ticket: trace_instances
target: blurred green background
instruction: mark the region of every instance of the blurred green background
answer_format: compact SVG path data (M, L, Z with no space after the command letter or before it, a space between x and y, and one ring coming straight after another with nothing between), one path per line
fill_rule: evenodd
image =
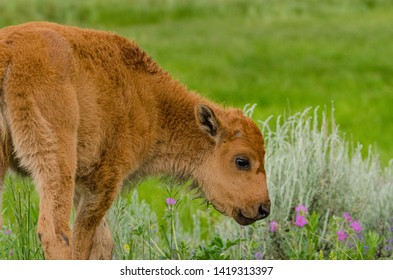
M120 0L67 0L0 0L0 27L31 21L43 20L91 28L113 31L137 41L160 65L188 87L222 104L243 108L247 104L257 104L254 115L255 120L264 120L272 115L292 114L308 107L327 106L328 112L334 103L336 121L348 140L363 143L365 152L370 144L379 150L382 164L386 165L393 155L393 1L383 0L226 0L150 0L146 1ZM148 187L142 197L151 202Z
M393 1L383 0L210 0L150 0L146 1L120 0L67 0L0 0L0 26L22 23L27 21L44 20L67 24L113 31L137 41L160 65L188 87L218 102L242 108L247 103L258 105L254 114L254 119L265 119L269 116L300 111L309 106L334 106L336 119L349 140L362 143L366 151L369 144L378 147L384 165L393 157L393 9Z

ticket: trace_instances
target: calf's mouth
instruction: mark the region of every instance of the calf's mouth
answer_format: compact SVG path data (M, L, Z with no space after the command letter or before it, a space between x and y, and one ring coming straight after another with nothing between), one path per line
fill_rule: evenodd
M253 224L256 220L256 219L251 218L244 216L241 210L239 210L234 217L233 217L238 224L245 226Z
M244 214L241 209L234 213L236 213L234 216L235 221L241 225L245 225L243 226L249 225L259 220L264 219L270 214L270 204L268 209L262 205L261 204L258 208L256 216L252 217L250 217Z

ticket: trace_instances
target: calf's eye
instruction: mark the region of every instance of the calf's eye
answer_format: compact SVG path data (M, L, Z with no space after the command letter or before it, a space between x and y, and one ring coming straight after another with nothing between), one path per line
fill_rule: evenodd
M251 164L248 158L244 156L239 156L235 157L235 163L236 167L240 170L249 170L251 168Z

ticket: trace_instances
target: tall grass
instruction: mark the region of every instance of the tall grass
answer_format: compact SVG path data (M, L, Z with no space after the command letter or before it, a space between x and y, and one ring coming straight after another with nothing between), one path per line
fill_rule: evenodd
M302 112L283 119L279 116L273 130L268 121L262 122L262 130L268 142L268 152L266 158L268 176L272 193L272 199L273 207L280 210L273 213L273 218L280 219L288 217L293 207L299 204L305 204L311 209L324 213L328 212L335 215L348 211L356 213L369 228L376 229L380 227L393 215L393 179L391 175L393 164L392 160L387 168L382 168L377 153L370 148L366 158L362 159L362 144L354 145L342 136L334 120L333 111L330 126L324 111L320 122L317 109L310 115L310 108Z
M354 145L341 134L334 120L334 113L309 109L288 117L284 116L260 122L267 144L266 169L272 205L271 217L248 227L241 227L229 218L217 215L214 210L200 208L185 219L180 219L179 213L189 205L187 195L182 194L176 186L170 187L163 182L163 194L157 194L164 208L164 213L155 213L147 203L139 198L137 189L121 195L109 212L109 220L115 242L114 258L119 259L320 259L393 259L393 162L382 169L376 152L370 149L367 158L362 157L360 144ZM30 199L33 188L19 183L17 178L11 178L6 187L6 211L15 217L12 223L7 223L0 235L2 258L9 258L9 252L12 247L13 258L43 258L33 230L37 215L37 206ZM307 224L299 224L297 218L302 215ZM183 225L191 223L191 229Z
M38 210L37 195L34 191L34 187L31 181L25 178L14 178L5 181L5 185L6 191L5 198L7 198L5 211L9 211L13 218L9 220L9 225L2 228L0 234L0 259L17 259L22 260L35 259L43 259L43 253L36 232L38 216Z
M272 219L278 221L294 220L294 207L300 204L306 205L309 212L314 214L324 219L316 222L314 232L319 228L319 249L325 248L328 235L327 228L330 221L337 227L335 219L342 216L346 212L356 214L356 219L360 220L367 232L377 232L380 236L379 250L374 257L383 257L382 248L390 248L392 241L393 219L393 160L387 168L382 168L377 153L370 148L367 157L363 160L361 144L354 145L343 137L334 119L334 110L332 110L331 121L327 121L326 112L322 113L321 121L317 110L307 109L287 118L278 118L273 131L267 121L261 122L263 132L268 142L268 152L266 156L267 168L267 173L273 206ZM338 238L333 231L335 242ZM266 244L267 248L271 248L270 244Z

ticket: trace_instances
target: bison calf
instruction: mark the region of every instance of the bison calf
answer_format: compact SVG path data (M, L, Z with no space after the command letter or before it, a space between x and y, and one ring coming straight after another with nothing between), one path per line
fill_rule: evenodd
M264 141L260 131L252 121L244 116L240 110L223 108L189 91L162 69L135 43L115 34L43 22L36 22L0 29L0 186L2 186L5 174L9 168L32 177L40 197L40 211L38 225L38 233L47 259L111 259L113 242L105 220L106 213L117 196L124 180L139 180L151 175L168 175L191 180L200 188L206 198L218 211L234 218L240 225L248 225L269 215L270 207L264 164ZM72 231L69 224L71 209L74 205L76 216Z

